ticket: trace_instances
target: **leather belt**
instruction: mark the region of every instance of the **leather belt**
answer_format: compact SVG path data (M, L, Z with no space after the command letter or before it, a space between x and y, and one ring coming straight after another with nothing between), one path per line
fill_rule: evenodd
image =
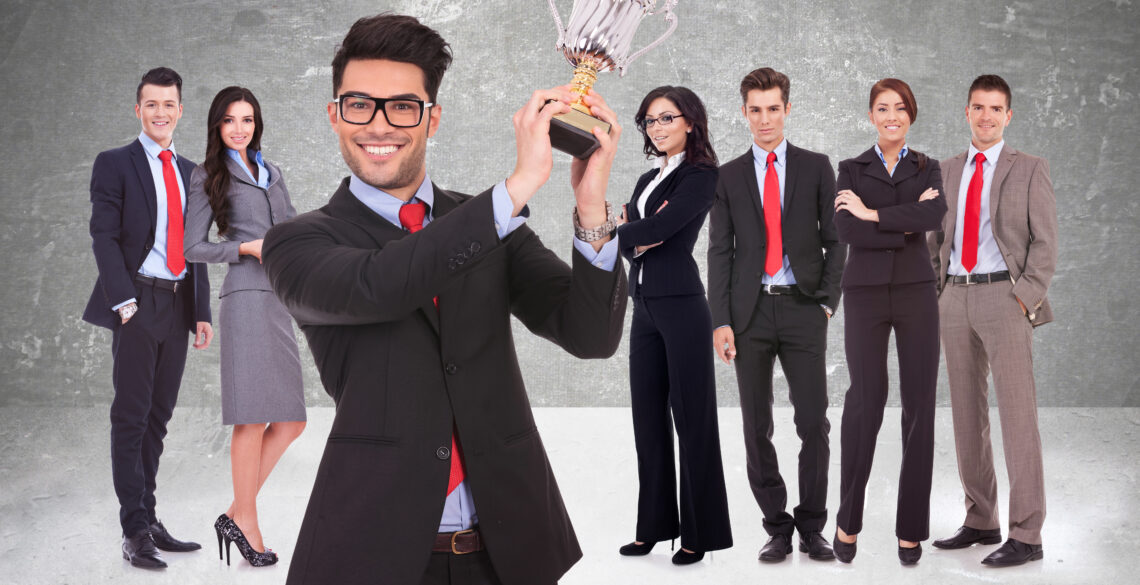
M762 293L775 296L786 295L797 295L801 293L796 285L782 285L764 284L762 287Z
M432 553L449 553L459 555L468 554L484 550L484 546L479 532L477 528L473 528L467 530L452 532L438 533L432 548Z
M1011 280L1009 271L1001 271L992 273L985 274L947 275L947 283L955 285L961 285L984 284Z
M183 285L183 281L176 281L136 274L135 278L135 282L142 285L168 291L175 294Z

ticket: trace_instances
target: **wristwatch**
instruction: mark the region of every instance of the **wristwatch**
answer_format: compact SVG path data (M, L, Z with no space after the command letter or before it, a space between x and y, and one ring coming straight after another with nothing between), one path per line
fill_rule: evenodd
M122 321L124 322L131 318L138 310L137 303L131 303L118 309L118 313Z
M616 230L615 216L614 216L612 204L606 201L606 221L602 224L596 227L588 229L582 228L577 211L577 207L575 207L572 214L575 236L576 238L585 242L592 242L600 240L608 236L612 236Z

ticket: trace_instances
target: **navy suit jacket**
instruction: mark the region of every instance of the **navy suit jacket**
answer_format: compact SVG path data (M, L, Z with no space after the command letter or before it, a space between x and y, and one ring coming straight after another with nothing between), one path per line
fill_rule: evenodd
M92 208L90 223L93 250L99 274L83 316L84 321L110 329L118 327L121 320L111 307L139 296L134 278L154 243L157 218L157 197L152 173L142 145L137 139L126 146L101 152L96 158L93 166L90 193ZM192 302L186 303L185 323L188 330L194 332L198 321L211 322L208 273L204 264L187 263L188 273L183 282L191 287ZM177 162L184 186L189 187L191 174L196 164L179 155Z

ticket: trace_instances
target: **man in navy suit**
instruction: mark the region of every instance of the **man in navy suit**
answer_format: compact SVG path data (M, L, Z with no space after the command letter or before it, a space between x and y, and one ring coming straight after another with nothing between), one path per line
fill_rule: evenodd
M112 331L114 397L111 407L111 442L113 481L120 506L123 557L136 567L156 569L167 567L157 550L182 552L200 549L200 544L175 540L155 516L155 482L167 424L175 405L185 363L189 332L195 335L194 348L205 349L212 339L208 276L204 265L184 263L182 235L187 186L195 163L176 155L172 145L173 132L182 113L180 75L162 66L146 72L137 88L135 112L143 127L138 139L126 146L102 152L94 162L90 191L92 206L90 229L99 276L82 319Z

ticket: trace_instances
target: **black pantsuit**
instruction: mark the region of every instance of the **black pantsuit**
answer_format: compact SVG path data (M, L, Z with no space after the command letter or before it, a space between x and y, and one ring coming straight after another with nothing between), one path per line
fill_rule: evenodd
M732 541L719 441L713 357L708 341L711 328L711 316L692 250L699 231L712 204L718 171L682 162L647 195L644 219L635 203L658 172L657 168L641 176L626 211L629 222L619 227L618 236L623 255L630 261L630 290L635 302L630 341L630 373L632 412L639 473L639 492L636 540L649 543L681 537L681 546L692 551L711 551L731 547ZM679 438L680 472L680 505L678 510L671 422ZM635 247L661 243L637 256ZM657 211L668 200L668 207Z
M840 241L851 246L842 281L845 313L845 345L851 384L845 396L841 430L841 496L836 525L850 535L861 532L865 493L888 394L887 353L890 334L894 330L899 361L903 451L896 522L896 537L919 542L929 537L929 504L932 472L934 411L939 357L938 310L934 275L925 244L925 231L938 229L947 210L938 162L912 150L898 161L892 176L873 148L854 158L840 162L837 189L854 191L868 209L877 210L879 222L858 219L844 208L834 215ZM940 192L934 199L919 202L919 196L929 187Z

